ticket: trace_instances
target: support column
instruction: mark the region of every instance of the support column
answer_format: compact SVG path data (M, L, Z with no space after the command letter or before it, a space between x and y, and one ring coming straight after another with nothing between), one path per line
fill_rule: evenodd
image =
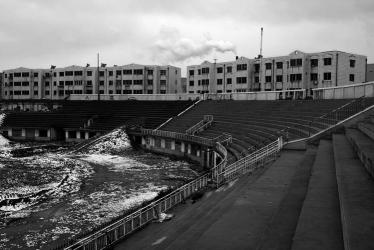
M70 138L68 136L68 131L65 131L65 139L66 139Z
M209 167L210 165L210 149L207 149L206 154L206 166Z
M89 139L89 132L86 131L85 134L85 139Z
M8 136L10 136L11 138L12 134L12 129L10 127L8 130Z
M144 137L142 135L141 140L141 144L144 145L146 144L146 141Z
M47 132L47 137L50 138L51 138L51 129L48 129Z
M80 139L80 131L76 131L76 139Z
M190 154L191 154L191 144L188 144L187 147L187 153Z
M217 154L214 150L213 152L213 167L215 167L216 166Z
M181 142L181 152L183 152L184 154L185 150L185 143L183 142Z
M175 142L173 139L171 142L171 150L175 150Z
M34 133L35 131L35 138L39 137L39 129L35 129Z
M22 129L22 137L26 137L26 130L24 129Z
M160 144L161 148L165 148L165 139L162 138L160 141Z

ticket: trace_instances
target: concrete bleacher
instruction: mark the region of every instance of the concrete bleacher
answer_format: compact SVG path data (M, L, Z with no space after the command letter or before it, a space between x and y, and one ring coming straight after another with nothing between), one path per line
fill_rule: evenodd
M133 124L138 124L143 127L152 129L156 128L171 117L176 115L191 105L193 101L66 101L61 103L62 108L49 112L8 112L1 127L8 129L16 128L55 129L74 131L83 131L106 132L114 129L128 123Z
M308 137L308 136L326 128L328 125L315 119L340 107L351 101L350 99L341 99L339 100L317 100L281 101L205 101L200 103L188 111L182 116L175 118L160 129L165 130L179 132L184 132L202 119L204 115L213 115L214 119L212 126L196 135L208 138L215 138L219 136L223 133L228 133L232 135L234 142L227 146L229 154L229 164L252 152L268 144L281 136L290 140Z

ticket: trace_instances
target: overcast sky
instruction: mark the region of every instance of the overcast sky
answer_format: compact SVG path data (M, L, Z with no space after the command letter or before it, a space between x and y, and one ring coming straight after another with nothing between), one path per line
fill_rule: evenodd
M264 27L263 53L265 57L285 55L296 49L307 52L314 52L328 50L338 50L367 55L369 62L374 62L374 0L195 0L53 0L0 0L0 70L22 66L34 68L48 68L51 64L61 67L71 65L84 65L88 63L96 66L96 53L100 53L101 61L110 65L122 65L131 63L148 64L170 64L181 67L184 75L186 65L201 63L204 60L233 60L235 55L253 58L259 53L260 41L260 28Z

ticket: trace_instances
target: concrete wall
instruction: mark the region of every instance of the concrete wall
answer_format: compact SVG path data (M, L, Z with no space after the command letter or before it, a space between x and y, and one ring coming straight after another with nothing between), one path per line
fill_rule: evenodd
M374 82L367 82L369 83L355 84L338 87L322 88L313 89L315 99L337 99L358 98L363 96L366 97L374 97Z

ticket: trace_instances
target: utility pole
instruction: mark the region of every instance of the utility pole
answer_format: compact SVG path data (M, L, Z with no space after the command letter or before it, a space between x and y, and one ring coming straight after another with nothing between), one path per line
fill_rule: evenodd
M99 53L97 53L97 89L98 101L100 101L100 90L99 85L100 73L99 66L100 68L99 63Z

